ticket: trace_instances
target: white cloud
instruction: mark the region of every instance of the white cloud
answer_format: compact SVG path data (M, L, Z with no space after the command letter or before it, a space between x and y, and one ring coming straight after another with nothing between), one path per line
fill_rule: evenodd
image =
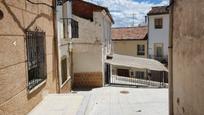
M85 0L89 2L90 2L103 6L108 7L115 22L114 27L119 27L132 26L133 24L133 14L135 14L135 16L134 20L135 26L145 21L145 16L151 8L151 7L156 6L168 5L169 1L170 0L161 0L161 2L159 3L153 3L149 1L145 0L141 2L136 1L132 0Z

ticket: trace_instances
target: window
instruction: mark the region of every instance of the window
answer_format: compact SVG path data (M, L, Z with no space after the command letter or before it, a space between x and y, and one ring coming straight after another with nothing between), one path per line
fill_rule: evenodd
M160 58L163 57L163 44L161 43L155 43L154 46L154 51L155 49L154 54L156 58Z
M78 22L72 19L71 23L72 33L72 38L78 38L79 36L78 23Z
M26 38L27 56L28 74L28 89L30 90L32 89L46 79L47 74L46 69L46 65L45 46L45 34L44 32L40 32L37 30L35 31L27 31L26 34Z
M57 5L61 6L62 4L63 6L63 0L57 0Z
M129 70L127 69L117 69L117 75L120 76L129 77L130 75L129 74Z
M140 79L144 79L144 72L137 71L135 72L136 78Z
M137 45L137 55L145 55L145 46L143 45Z
M158 29L162 29L163 27L163 19L162 18L158 18L154 20L155 28Z
M61 83L63 84L67 79L67 60L66 56L64 56L61 61Z
M134 72L132 70L130 73L131 76L134 76Z
M162 47L156 47L156 57L162 57Z

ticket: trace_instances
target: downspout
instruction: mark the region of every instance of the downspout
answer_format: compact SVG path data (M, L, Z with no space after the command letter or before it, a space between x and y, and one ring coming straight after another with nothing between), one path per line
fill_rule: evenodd
M173 100L173 6L174 0L170 0L170 4L168 8L169 8L169 15L170 13L169 18L170 18L169 29L169 48L168 46L169 50L169 56L168 60L169 64L168 65L169 70L168 74L169 86L169 115L174 115Z
M149 23L150 22L149 19L149 15L147 15L147 25L148 29L147 36L147 58L151 58L149 56L149 34L150 30ZM150 83L150 75L149 77L150 70L147 69L146 72L146 76Z
M53 12L53 22L54 36L54 59L56 59L56 62L53 64L57 64L53 66L56 66L56 70L55 68L56 73L55 73L57 78L56 81L56 92L59 93L60 93L60 89L59 74L59 53L58 49L59 51L58 46L58 42L57 27L57 21L56 17L57 19L56 10L57 5L56 4L56 0L53 0L53 7L54 5Z
M70 73L71 79L71 90L73 86L74 88L74 70L73 65L74 67L73 62L74 64L73 59L73 50L72 35L72 29L71 25L72 21L72 0L68 0L67 3L67 10L68 10L66 15L67 21L67 25L68 25L67 29L68 33L67 31L68 35L67 36L70 41L69 40L68 47L68 52L70 59L70 65L69 63L70 69L69 67L70 72L69 75Z

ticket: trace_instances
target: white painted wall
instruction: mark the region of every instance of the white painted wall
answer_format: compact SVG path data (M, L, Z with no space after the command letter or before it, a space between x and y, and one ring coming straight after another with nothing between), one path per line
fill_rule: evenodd
M169 30L169 14L164 14L160 15L150 15L148 19L149 19L148 22L149 22L148 27L149 31L148 29L148 48L149 46L148 51L149 55L154 55L154 43L163 43L164 47L163 46L164 50L164 56L168 55L168 46ZM163 28L161 29L155 29L154 24L154 19L157 18L163 18Z
M58 37L58 41L60 41L60 39L61 39L64 37L63 34L64 36L63 31L63 20L61 19L63 16L62 11L62 9L63 11L62 6L57 6L56 10L57 20L57 30L58 34L57 32Z
M79 33L79 38L74 38L71 40L73 44L73 63L74 71L75 73L86 72L103 72L104 70L104 60L105 56L109 50L108 49L108 45L111 49L110 45L111 35L111 21L108 20L105 14L104 16L103 13L99 12L94 12L93 15L93 21L88 20L83 18L81 18L75 15L73 15L73 19L77 21L78 21Z
M57 17L56 19L57 23L57 30L58 46L58 54L59 58L58 56L59 60L58 62L59 64L59 68L60 84L63 85L62 83L61 70L62 69L61 66L61 61L62 57L66 57L67 59L67 73L68 79L71 78L70 75L69 68L69 64L68 59L69 61L68 46L68 38L65 37L67 36L63 36L68 33L64 33L64 29L67 30L63 25L63 20L61 19L65 17L65 14L62 13L67 13L67 12L63 12L66 11L70 10L69 11L71 10L70 5L68 6L67 2L66 4L63 5L65 6L57 6L56 11L57 9L56 13ZM63 8L65 8L67 9L65 10L63 11Z

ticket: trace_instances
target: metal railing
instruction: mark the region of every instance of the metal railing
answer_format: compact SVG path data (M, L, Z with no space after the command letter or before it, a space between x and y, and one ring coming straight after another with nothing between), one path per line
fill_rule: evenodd
M168 87L168 83L160 82L149 80L143 79L139 79L135 77L126 77L122 76L112 75L110 81L111 84L119 84L128 85L132 85L144 87Z

